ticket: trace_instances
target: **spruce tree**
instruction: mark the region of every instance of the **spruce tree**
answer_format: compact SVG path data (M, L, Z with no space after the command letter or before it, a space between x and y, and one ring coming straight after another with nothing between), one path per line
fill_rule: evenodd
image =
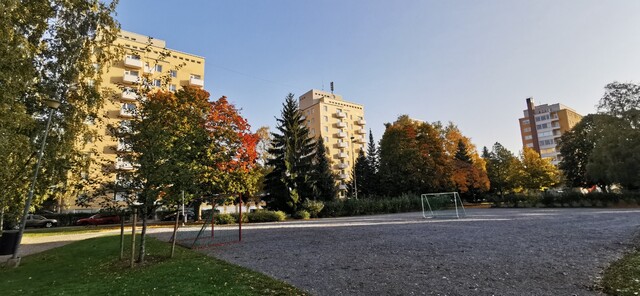
M313 195L313 186L311 182L312 162L314 147L313 141L309 136L309 132L303 121L293 94L289 93L286 98L281 113L281 118L276 119L278 133L272 133L273 138L272 147L268 150L271 157L266 164L274 169L265 177L265 190L268 195L267 201L270 208L278 210L283 210L289 213L294 213L302 202Z
M317 200L328 201L335 199L338 192L334 175L331 169L330 161L327 154L324 141L321 137L316 140L316 144L313 165L314 163L313 175L312 179L315 184L313 197Z
M367 194L366 189L369 185L368 178L368 174L369 164L367 159L364 154L363 150L359 150L358 155L355 161L354 170L352 170L352 174L351 181L349 185L349 194L355 195L354 186L357 185L358 197L361 198ZM353 183L353 179L357 181L356 184Z
M460 140L458 142L458 147L455 155L455 159L462 161L466 163L471 164L474 162L469 154L468 149L464 141Z

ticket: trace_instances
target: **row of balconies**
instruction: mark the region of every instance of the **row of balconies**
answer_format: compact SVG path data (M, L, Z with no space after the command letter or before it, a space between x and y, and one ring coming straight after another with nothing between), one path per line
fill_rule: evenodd
M337 111L338 112L334 113L334 116L341 119L347 117L347 115L345 112ZM358 125L366 125L366 121L363 119L361 119L354 122ZM346 125L344 122L340 122L336 125L339 127L346 127ZM342 125L343 124L345 125Z
M123 82L129 84L141 83L140 82L140 76L132 74L125 73L123 76ZM199 78L191 77L188 81L188 85L190 86L199 87L203 87L204 85L204 80L203 80Z

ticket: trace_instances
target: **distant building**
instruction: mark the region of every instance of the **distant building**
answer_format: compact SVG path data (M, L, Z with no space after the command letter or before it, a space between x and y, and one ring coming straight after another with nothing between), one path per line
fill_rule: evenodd
M533 98L526 99L527 105L527 109L523 110L524 117L519 119L521 135L523 146L531 148L538 152L542 158L546 158L551 160L553 164L557 165L561 159L557 146L558 140L564 133L568 131L582 119L582 115L578 114L575 110L558 103L550 105L546 104L535 106Z
M346 182L351 179L354 162L360 150L364 148L367 133L365 129L364 109L363 105L344 101L342 96L327 92L313 89L299 97L299 107L304 117L311 136L317 138L323 137L332 165L332 169L338 177L340 196L345 197L347 188Z

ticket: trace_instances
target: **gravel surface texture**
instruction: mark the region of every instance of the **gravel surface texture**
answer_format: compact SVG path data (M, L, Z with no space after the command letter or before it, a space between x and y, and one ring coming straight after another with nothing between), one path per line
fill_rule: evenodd
M200 250L212 256L261 272L285 281L316 295L600 295L595 287L604 268L632 246L640 228L640 209L469 209L465 219L423 219L421 213L410 213L263 224L243 227L243 242Z

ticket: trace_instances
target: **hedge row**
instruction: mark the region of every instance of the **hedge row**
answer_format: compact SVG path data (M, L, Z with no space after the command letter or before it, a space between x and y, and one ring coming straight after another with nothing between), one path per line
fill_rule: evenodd
M243 213L242 218L243 224L248 222L253 223L270 222L274 222L283 221L286 219L286 214L281 211L276 211L258 210L253 212L247 213ZM216 224L231 224L238 223L239 219L239 215L236 213L225 213L223 214L216 214L214 217Z
M492 199L495 207L616 207L623 207L627 206L634 207L640 205L640 193L593 193L585 194L574 192L559 194L552 194L546 193L534 195L518 194L520 195L505 195L504 198L496 197Z
M324 207L318 217L338 217L364 215L421 211L422 207L421 199L419 195L411 195L407 194L399 197L389 198L363 199L348 199L325 202ZM430 204L433 209L440 209L445 207L445 200L430 200Z

